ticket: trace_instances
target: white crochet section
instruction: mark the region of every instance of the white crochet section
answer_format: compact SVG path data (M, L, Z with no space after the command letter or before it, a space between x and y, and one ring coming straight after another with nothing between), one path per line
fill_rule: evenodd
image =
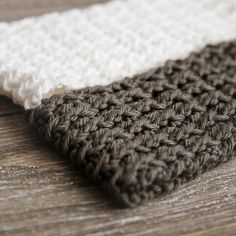
M77 89L88 86L109 84L113 81L142 72L155 66L163 64L166 60L186 57L191 51L198 50L208 44L236 38L236 0L125 0L115 0L103 5L98 5L82 10L76 9L61 13L52 13L40 17L30 18L11 23L0 23L0 93L9 96L17 103L22 105L26 108L32 108L40 104L41 99L55 93L70 89Z

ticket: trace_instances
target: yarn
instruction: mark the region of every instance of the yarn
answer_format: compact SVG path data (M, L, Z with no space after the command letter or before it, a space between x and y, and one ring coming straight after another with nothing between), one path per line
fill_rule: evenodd
M4 94L10 97L17 103L23 106L27 109L35 107L41 103L42 98L49 97L53 94L73 89L79 89L96 85L107 85L128 76L130 77L158 66L162 66L167 60L185 58L191 52L201 49L210 43L215 43L236 38L236 0L230 0L225 1L219 0L132 0L120 1L118 0L84 9L75 9L61 13L51 13L43 16L30 18L10 23L0 23L0 94Z
M53 96L47 99L43 99L41 105L26 111L26 120L36 128L43 139L54 144L57 149L77 164L116 201L123 206L132 207L139 205L144 201L175 189L180 185L232 158L235 150L236 132L236 40L213 45L209 45L199 52L192 53L184 60L169 60L162 66L138 75L115 82L107 86L94 86Z

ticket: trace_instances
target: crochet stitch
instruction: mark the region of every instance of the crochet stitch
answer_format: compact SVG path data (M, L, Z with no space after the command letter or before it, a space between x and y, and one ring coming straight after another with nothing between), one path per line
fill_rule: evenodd
M53 96L43 100L41 105L26 112L26 119L37 129L44 140L54 143L57 149L84 169L87 175L91 177L98 183L117 201L123 206L134 207L140 204L145 200L173 190L183 183L220 164L229 160L234 153L236 134L236 40L215 45L209 45L199 52L190 54L185 60L169 60L162 66L142 74L113 83L107 86L95 86Z
M122 1L116 0L108 3L81 10L76 9L60 13L53 13L38 17L30 18L11 23L0 23L0 94L4 94L10 97L17 103L23 106L27 109L35 107L40 104L42 98L48 97L53 94L72 89L80 89L87 86L102 85L107 85L128 76L130 77L148 70L157 66L161 66L169 59L176 59L185 58L190 52L202 49L208 44L217 43L228 40L236 39L236 0L230 0L144 0L130 0Z

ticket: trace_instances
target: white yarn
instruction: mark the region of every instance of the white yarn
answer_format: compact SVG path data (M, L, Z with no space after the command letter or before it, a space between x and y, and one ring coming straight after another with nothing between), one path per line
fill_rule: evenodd
M9 96L17 103L22 105L26 108L32 108L40 104L41 99L55 93L70 89L77 89L88 86L109 84L113 81L142 72L155 66L163 64L166 60L186 57L191 51L198 50L208 44L236 38L236 0L230 0L149 0L132 0L122 1L116 0L103 5L98 5L82 10L77 9L61 13L52 13L40 17L30 18L11 23L0 23L0 93Z

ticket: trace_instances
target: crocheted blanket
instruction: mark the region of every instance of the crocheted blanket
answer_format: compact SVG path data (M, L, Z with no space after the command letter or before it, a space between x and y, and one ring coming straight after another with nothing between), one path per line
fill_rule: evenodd
M171 191L181 184L194 178L198 175L232 158L235 153L236 127L236 2L232 0L227 1L215 0L146 0L134 0L120 1L116 0L103 5L94 6L84 10L73 10L62 13L53 13L12 23L0 23L0 93L8 96L26 109L26 120L36 128L44 141L54 144L57 149L79 166L114 199L123 206L134 207L149 199Z

